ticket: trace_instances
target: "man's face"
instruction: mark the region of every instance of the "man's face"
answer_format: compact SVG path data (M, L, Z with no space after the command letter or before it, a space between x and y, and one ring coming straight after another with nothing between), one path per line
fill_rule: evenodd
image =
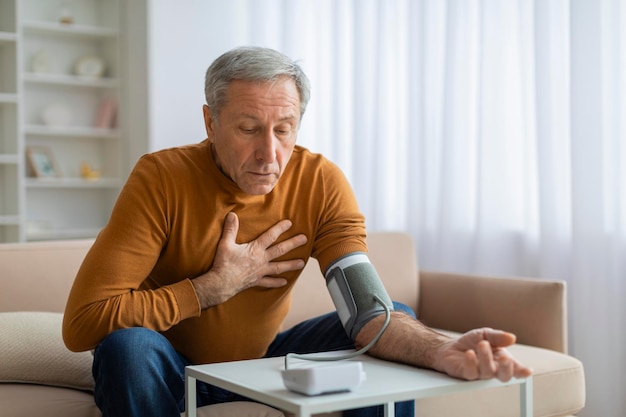
M295 83L290 77L283 77L274 82L257 82L236 80L231 82L227 94L227 102L218 115L218 122L213 118L210 109L205 105L203 109L206 129L209 140L213 145L213 156L220 170L238 185L242 191L252 195L262 195L271 192L285 169L295 146L300 117L300 99Z

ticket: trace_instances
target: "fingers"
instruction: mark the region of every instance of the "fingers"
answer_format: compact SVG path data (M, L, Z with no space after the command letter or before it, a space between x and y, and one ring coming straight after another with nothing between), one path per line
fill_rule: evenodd
M519 378L530 376L530 370L517 363L511 355L506 350L500 350L493 352L487 341L482 341L475 350L471 349L466 351L463 369L463 378L469 380L483 379L482 380L496 378L504 383L514 377Z
M533 374L533 370L521 364L514 360L513 367L513 376L516 378L526 378L532 375Z
M484 373L481 372L481 378L486 379L494 377L503 382L506 382L513 378L525 378L532 375L532 370L518 362L510 353L507 349L497 349L493 352L492 359L493 373L489 374L488 372ZM488 371L486 366L482 368L480 368Z
M516 336L511 333L487 328L482 330L485 341L480 343L484 343L490 345L490 349L493 353L493 363L495 366L495 372L493 376L504 382L508 381L512 378L526 378L532 374L532 370L521 364L504 348L513 345L516 341ZM487 355L484 359L487 360Z
M462 336L459 340L459 346L464 352L463 378L468 379L485 379L496 378L501 381L506 382L513 378L524 378L532 375L532 370L519 363L510 353L505 347L512 345L515 341L515 335L507 332L486 328L471 331Z
M269 259L275 259L307 243L306 235L300 234L295 236L268 248L266 252Z
M493 347L506 347L512 345L516 342L516 337L514 334L500 330L495 330L491 328L485 327L483 328L475 329L463 334L462 339L468 346L472 348L481 341L484 340L488 341Z
M476 351L477 356L478 360L478 372L480 376L480 379L488 379L494 377L498 368L496 363L494 360L492 350L490 345L488 341L483 341L478 344Z
M281 220L267 230L255 240L250 243L256 246L259 252L264 252L268 261L275 259L307 243L307 237L303 234L297 235L277 244L275 244L282 234L289 230L292 226L291 220ZM233 212L229 212L225 219L222 234L222 239L226 242L235 244L239 228L239 220L237 215Z
M506 382L513 378L525 378L532 375L532 370L518 362L507 350L502 349L494 354L498 366L498 370L496 376L500 381Z
M278 288L283 286L287 284L287 280L282 278L264 277L257 281L256 286L264 288Z
M515 343L515 334L487 328L469 331L444 349L443 359L446 363L441 366L449 375L469 380L498 378L501 382L506 382L513 378L526 378L532 374L532 370L518 362L505 347Z
M506 382L510 380L514 375L515 366L516 362L507 350L503 349L499 349L494 352L494 359L497 366L496 372L494 376L502 382Z
M273 245L278 239L281 235L292 227L292 222L289 220L282 220L277 223L271 227L260 236L255 241L258 245L264 249L266 249Z
M265 251L268 260L273 260L307 243L307 239L304 234L300 234L285 240L279 243L275 244L280 236L292 227L292 222L288 220L282 220L271 227L253 242ZM291 269L288 269L274 272L275 273L281 273Z
M496 330L488 328L480 329L483 333L483 338L489 342L493 347L505 347L513 345L516 341L516 336L511 333L499 330Z
M226 216L222 232L222 239L228 242L235 243L239 227L238 216L233 212L229 212Z
M220 249L213 267L222 268L221 274L225 274L224 270L227 269L229 274L240 277L235 279L239 281L239 287L243 289L255 286L259 286L267 288L274 288L286 285L287 280L274 277L286 272L302 269L305 265L304 259L293 259L276 261L276 259L305 244L308 240L304 234L297 235L276 243L280 237L292 227L292 222L288 220L279 221L263 233L256 239L244 244L237 244L237 236L240 226L238 216L233 212L229 212L225 217L220 245Z
M478 365L479 363L477 355L475 351L470 349L464 352L464 356L462 377L467 380L475 380L480 377L479 373L479 369Z

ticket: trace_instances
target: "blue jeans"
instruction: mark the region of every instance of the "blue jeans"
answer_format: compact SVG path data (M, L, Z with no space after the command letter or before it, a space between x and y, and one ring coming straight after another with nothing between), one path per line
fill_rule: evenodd
M95 400L104 417L115 416L124 416L179 417L184 408L184 397L185 391L184 368L191 363L173 348L167 339L157 332L143 328L130 328L116 331L107 336L96 349L94 354L93 375L96 383L94 393ZM354 344L347 336L336 313L331 313L306 321L278 335L268 349L266 357L283 356L288 353L311 353L355 348ZM197 406L235 401L247 400L246 398L214 386L199 382L197 388ZM383 416L382 405L360 409L344 411L344 416L357 417ZM396 403L396 417L414 417L414 401ZM408 307L394 302L394 308L415 315Z

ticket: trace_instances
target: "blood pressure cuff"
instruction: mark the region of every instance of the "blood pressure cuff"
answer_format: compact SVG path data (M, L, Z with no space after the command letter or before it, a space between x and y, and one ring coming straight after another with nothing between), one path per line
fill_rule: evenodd
M325 274L326 284L341 321L348 335L353 340L365 324L375 317L385 313L385 308L374 298L375 294L388 306L389 310L393 310L393 304L377 272L366 254L361 252L354 252L339 259L328 267Z

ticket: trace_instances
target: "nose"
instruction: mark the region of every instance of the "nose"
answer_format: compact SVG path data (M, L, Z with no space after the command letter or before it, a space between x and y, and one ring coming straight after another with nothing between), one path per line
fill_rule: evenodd
M267 164L272 163L276 160L277 143L278 139L277 139L272 131L268 131L268 132L258 138L257 147L255 154L256 159L263 162Z

